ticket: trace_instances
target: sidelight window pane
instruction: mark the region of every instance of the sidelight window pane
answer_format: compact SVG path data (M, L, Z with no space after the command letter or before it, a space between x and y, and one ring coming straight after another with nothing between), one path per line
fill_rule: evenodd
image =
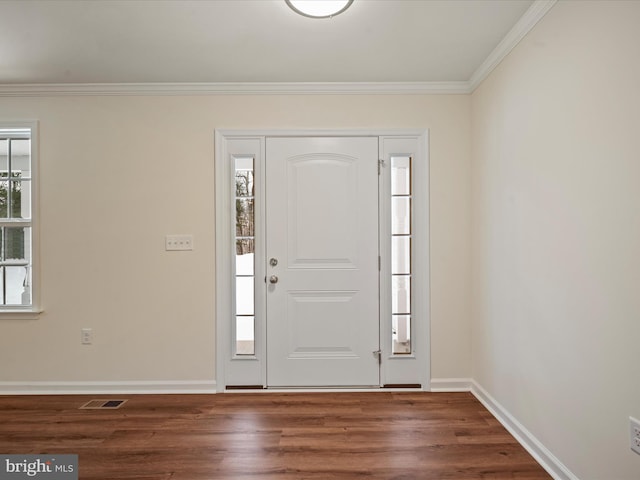
M394 236L392 239L392 274L411 274L411 239L407 236Z
M392 197L391 201L392 215L392 234L397 235L407 235L411 234L411 197L400 196L398 197Z
M394 315L392 320L393 336L393 341L392 354L411 354L411 317L408 315Z
M236 170L235 179L236 197L254 197L254 174L252 170Z
M241 237L250 237L254 236L254 199L236 199L236 236Z
M249 157L234 157L235 163L235 171L254 171L254 158L249 156Z
M403 276L397 275L392 277L392 314L406 314L410 313L410 294L411 280L409 276Z
M236 316L236 355L255 355L255 317L251 316Z
M254 277L236 277L236 315L254 315Z
M255 240L251 238L249 239L236 239L236 275L241 276L254 276L255 244Z
M391 157L391 195L411 195L411 172L410 168L411 158L406 156L402 156L398 157Z

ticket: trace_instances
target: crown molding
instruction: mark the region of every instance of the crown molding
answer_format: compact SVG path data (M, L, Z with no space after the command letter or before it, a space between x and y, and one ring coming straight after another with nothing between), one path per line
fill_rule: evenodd
M290 95L322 94L335 95L347 94L352 95L362 94L403 95L436 94L469 94L468 81L457 82L325 82L229 83L120 83L108 84L104 83L82 84L10 84L0 85L0 96L74 96L82 95L97 96L156 95L162 96L179 95Z
M477 88L524 37L545 15L556 4L557 0L536 0L467 81L433 82L246 82L190 83L114 83L50 84L8 84L0 85L0 97L76 96L135 96L146 95L150 96L229 95L413 95L436 94L470 94Z
M536 0L525 13L472 75L468 82L469 91L471 94L518 44L548 12L557 2L557 0Z

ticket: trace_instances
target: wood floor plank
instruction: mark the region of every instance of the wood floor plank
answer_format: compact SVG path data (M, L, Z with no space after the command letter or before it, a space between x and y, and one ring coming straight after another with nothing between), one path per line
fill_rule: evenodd
M92 480L209 480L222 479L299 480L366 479L509 480L547 480L551 478L479 402L469 393L384 392L377 393L240 393L216 395L141 395L112 397L129 400L118 410L79 410L80 406L94 398L85 396L0 396L0 452L10 454L47 453L79 455L81 479Z

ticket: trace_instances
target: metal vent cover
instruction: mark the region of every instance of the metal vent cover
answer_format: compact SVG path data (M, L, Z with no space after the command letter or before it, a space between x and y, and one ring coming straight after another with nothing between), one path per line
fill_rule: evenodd
M96 399L88 402L78 409L117 409L121 407L127 400L103 399Z

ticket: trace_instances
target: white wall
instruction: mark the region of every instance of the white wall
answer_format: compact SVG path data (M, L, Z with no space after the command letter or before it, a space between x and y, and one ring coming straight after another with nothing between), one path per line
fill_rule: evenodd
M468 96L248 96L227 96L105 97L80 96L0 98L0 120L36 119L40 121L42 300L45 312L38 321L0 321L0 382L75 381L188 381L215 379L214 230L214 128L430 128L431 138L431 197L432 377L470 377L469 279L470 229L469 185L470 123ZM174 233L193 233L194 252L164 252L164 235ZM80 346L80 328L92 327L95 338L92 346Z
M36 119L40 121L42 301L45 312L37 321L0 320L0 386L23 381L172 381L211 380L215 378L213 133L216 128L429 128L431 143L431 330L432 378L473 378L582 480L632 480L640 477L640 457L628 451L627 416L640 417L640 368L637 360L640 335L640 160L640 2L580 2L560 1L472 96L230 96L102 97L80 96L0 98L0 120ZM165 233L194 233L194 252L164 252ZM80 327L94 328L94 345L80 346Z
M640 2L559 2L472 96L472 376L581 480L630 480L640 478L640 457L629 450L628 415L640 417L640 176Z

